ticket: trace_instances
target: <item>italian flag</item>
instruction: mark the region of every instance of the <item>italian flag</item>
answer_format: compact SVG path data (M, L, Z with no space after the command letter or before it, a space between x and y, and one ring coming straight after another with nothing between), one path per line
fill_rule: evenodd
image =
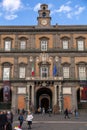
M32 64L32 76L34 76L34 64Z

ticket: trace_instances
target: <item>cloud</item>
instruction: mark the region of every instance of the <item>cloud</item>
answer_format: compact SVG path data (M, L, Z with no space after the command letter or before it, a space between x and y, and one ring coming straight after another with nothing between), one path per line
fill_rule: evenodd
M8 20L12 20L18 17L16 13L18 12L16 11L18 11L22 8L22 4L21 0L2 0L1 4L0 2L0 7L1 7L4 18Z
M9 12L14 12L20 9L22 5L21 4L21 0L3 0L2 5L4 10L8 11Z
M55 9L51 11L51 15L54 14L59 13L57 14L61 14L61 16L66 15L66 17L70 19L74 17L74 16L78 17L85 9L86 8L78 5L77 5L74 7L73 7L68 4L71 4L71 1L70 1L64 5L62 5L58 8L60 9Z
M69 12L73 9L71 7L66 5L62 5L57 11L58 12Z
M78 7L76 12L75 10L75 15L78 15L82 13L85 9L85 7Z
M6 14L5 19L9 20L12 20L18 17L16 14L10 14L12 15L7 15Z
M41 3L39 3L34 7L34 11L37 12L40 8Z

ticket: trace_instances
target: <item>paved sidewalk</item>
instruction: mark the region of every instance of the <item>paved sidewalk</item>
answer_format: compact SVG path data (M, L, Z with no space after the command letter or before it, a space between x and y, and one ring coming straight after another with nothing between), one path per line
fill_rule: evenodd
M49 116L49 114L43 114L45 115L39 114L33 114L34 118L33 121L68 121L66 120L71 121L78 121L76 120L81 121L87 121L87 112L82 112L78 114L80 115L79 116L77 119L74 115L70 114L69 115L70 119L66 119L64 118L64 114L54 114L56 115L52 114ZM18 115L15 115L14 118L14 123L16 121L17 123L18 119ZM26 121L26 114L24 117Z
M59 129L64 130L87 130L87 114L86 112L82 112L79 114L79 118L75 118L75 116L71 114L69 115L70 117L70 119L66 119L64 118L64 114L56 114L58 115L51 114L51 116L48 115L50 114L43 114L45 115L39 114L33 114L34 117L33 122L32 129L35 130L61 130ZM19 125L18 116L19 115L15 115L14 118L13 126L13 130L14 130L14 126L18 126ZM22 128L22 130L28 130L28 126L26 121L24 121ZM26 120L26 116L25 114L25 118Z

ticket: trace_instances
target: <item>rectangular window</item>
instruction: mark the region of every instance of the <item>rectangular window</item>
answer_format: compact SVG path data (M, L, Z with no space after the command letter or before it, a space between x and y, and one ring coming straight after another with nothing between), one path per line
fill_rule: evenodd
M26 50L26 41L21 41L20 45L20 49L24 50L25 48Z
M82 80L86 80L86 68L84 67L79 67L79 79Z
M20 67L19 72L19 78L25 78L25 67Z
M44 78L48 77L48 68L46 67L41 67L41 77Z
M11 41L5 41L5 49L6 51L10 51L11 49Z
M63 42L63 49L68 49L68 42L69 41L65 40Z
M69 78L69 67L63 67L63 77L65 78Z
M78 41L78 50L83 51L84 49L84 45L83 41Z
M3 69L3 80L9 80L10 78L10 68L8 67L4 68Z
M41 42L41 50L43 51L47 51L47 41L43 40Z

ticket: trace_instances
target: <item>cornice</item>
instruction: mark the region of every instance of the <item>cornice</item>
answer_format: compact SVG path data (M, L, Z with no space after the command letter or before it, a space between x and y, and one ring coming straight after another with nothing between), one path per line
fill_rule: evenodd
M19 32L23 33L21 32L27 32L25 33L29 32L33 33L31 32L35 33L40 32L38 33L43 32L47 32L51 33L60 32L70 32L68 33L73 32L87 32L87 25L53 25L48 27L44 28L46 27L32 26L0 26L0 33L5 32L13 32L14 33Z

